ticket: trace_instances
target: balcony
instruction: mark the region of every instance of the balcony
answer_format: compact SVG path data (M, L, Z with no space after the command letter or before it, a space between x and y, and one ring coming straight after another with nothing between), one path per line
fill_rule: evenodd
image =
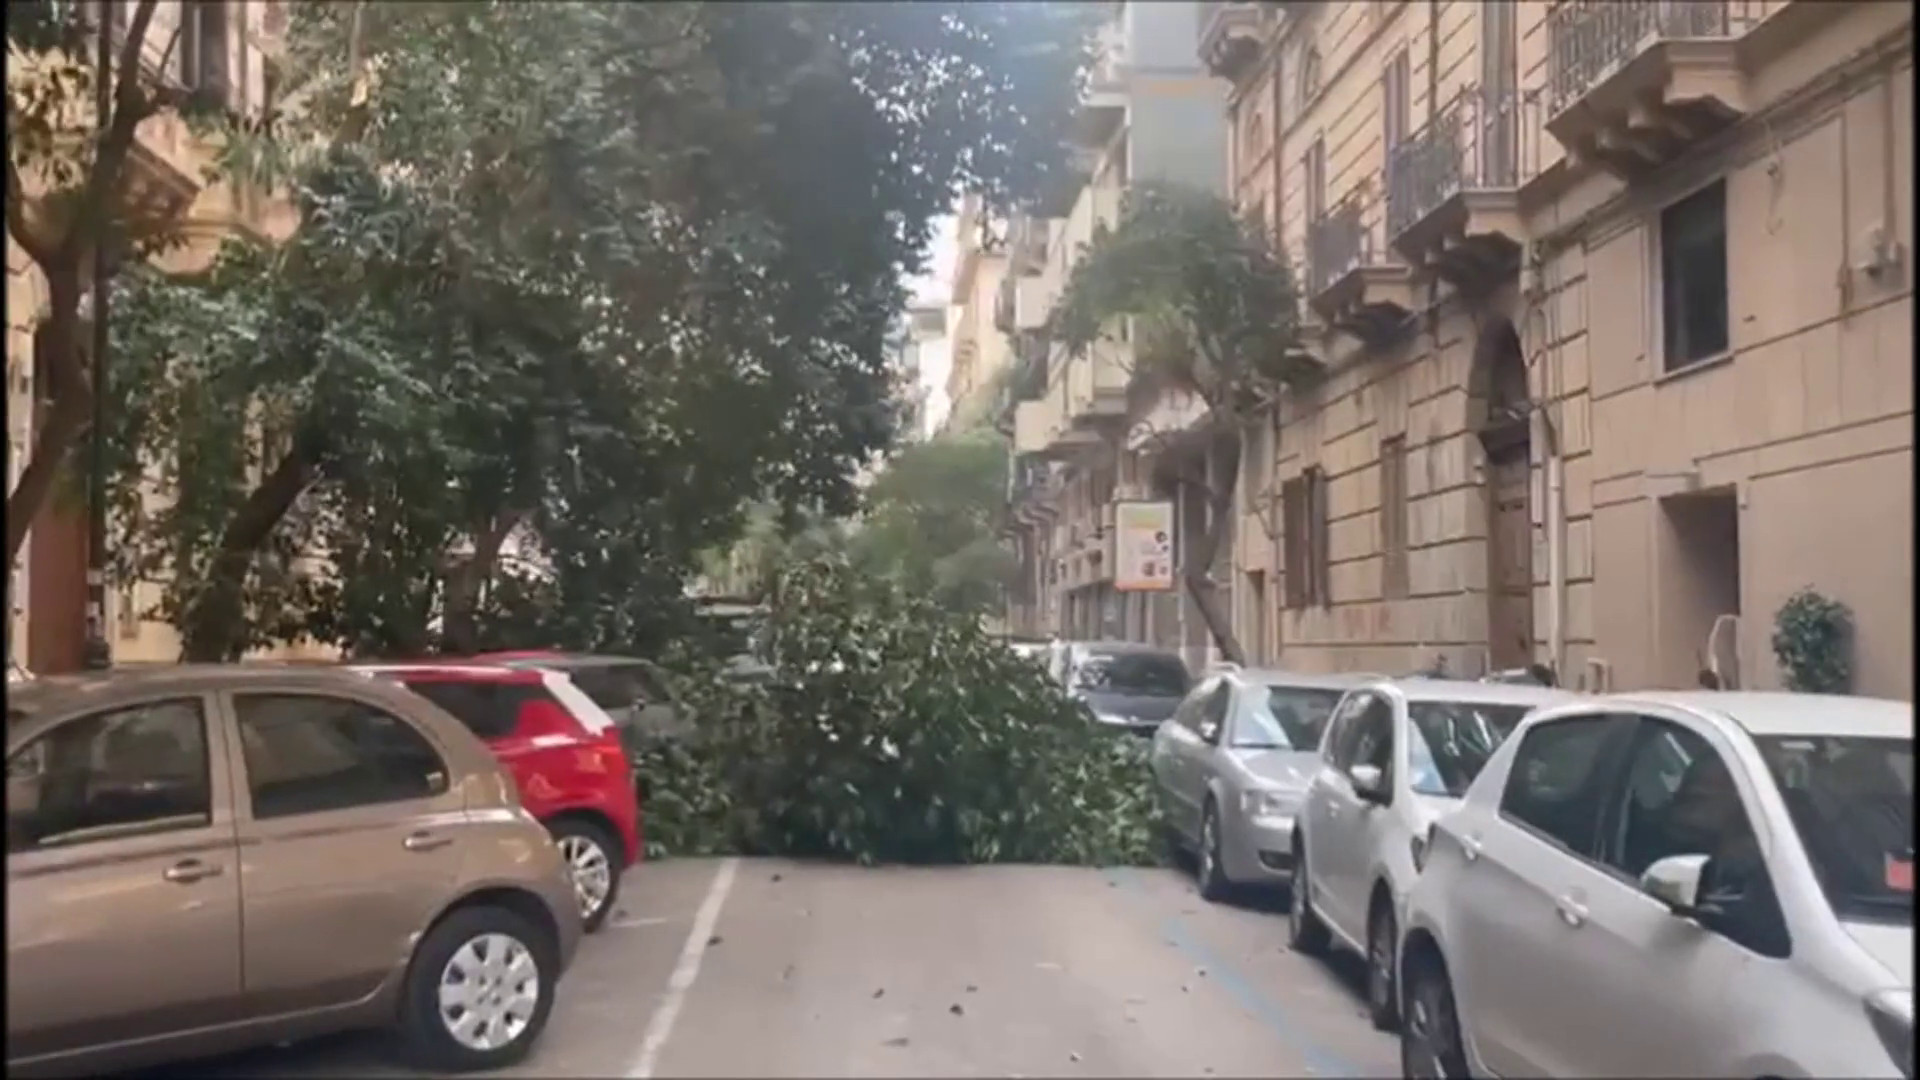
M1073 127L1073 141L1077 146L1103 151L1126 119L1129 64L1124 27L1117 19L1110 22L1098 33L1088 74L1088 90L1077 111Z
M1726 0L1563 0L1548 15L1547 129L1575 159L1629 180L1662 166L1739 119L1748 109L1745 81L1735 42L1755 23L1758 5Z
M1009 225L1007 239L1007 252L1009 260L1009 272L1016 275L1041 273L1046 266L1048 259L1050 223L1048 218L1023 213L1015 215Z
M1398 335L1415 306L1411 271L1375 248L1372 232L1364 218L1364 205L1358 197L1351 197L1307 225L1307 277L1309 307L1328 330L1349 334L1370 347L1384 345Z
M1077 429L1068 423L1063 388L1057 385L1037 399L1018 403L1014 411L1014 450L1017 455L1049 460L1069 458L1088 448L1102 445L1102 438L1096 433Z
M1067 422L1076 428L1098 432L1114 422L1123 422L1128 412L1128 389L1131 381L1130 348L1124 344L1106 340L1093 343L1083 354L1067 356L1062 365L1065 384Z
M1224 2L1214 0L1200 4L1200 27L1199 52L1211 75L1231 81L1238 81L1259 57L1265 31L1260 4L1249 2Z
M1536 104L1511 91L1489 92L1472 86L1460 92L1420 132L1394 148L1388 160L1388 238L1393 247L1417 273L1430 273L1468 293L1479 293L1514 276L1525 241L1519 214L1518 190L1537 170Z

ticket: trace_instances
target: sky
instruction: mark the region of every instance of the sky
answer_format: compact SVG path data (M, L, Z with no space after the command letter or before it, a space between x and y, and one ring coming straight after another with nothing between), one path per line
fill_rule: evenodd
M934 222L934 235L926 273L909 280L914 304L937 303L950 308L951 284L949 278L956 252L956 219L949 214ZM921 384L928 392L923 422L927 426L922 434L930 434L944 418L950 406L945 390L950 358L947 342L943 341L929 347L921 356Z

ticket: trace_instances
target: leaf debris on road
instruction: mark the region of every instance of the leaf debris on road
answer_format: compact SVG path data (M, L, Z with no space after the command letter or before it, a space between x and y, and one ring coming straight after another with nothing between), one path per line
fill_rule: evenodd
M963 1016L965 1011L962 1005L958 1003L954 1003L950 1007L948 1011L955 1016Z

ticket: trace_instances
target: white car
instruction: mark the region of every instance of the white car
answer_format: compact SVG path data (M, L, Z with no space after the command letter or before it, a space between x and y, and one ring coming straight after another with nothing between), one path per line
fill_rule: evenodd
M1410 897L1401 957L1403 1068L1407 1076L1913 1077L1913 709L1910 703L1796 694L1673 692L1591 699L1534 716L1493 756L1458 811L1439 820L1423 847L1423 871Z
M1297 951L1313 953L1335 944L1367 958L1369 1011L1376 1026L1387 1031L1396 1023L1395 965L1404 900L1417 872L1413 847L1438 815L1453 808L1499 745L1532 709L1579 700L1576 694L1542 687L1417 678L1375 681L1347 692L1326 727L1304 805L1295 818L1290 944Z

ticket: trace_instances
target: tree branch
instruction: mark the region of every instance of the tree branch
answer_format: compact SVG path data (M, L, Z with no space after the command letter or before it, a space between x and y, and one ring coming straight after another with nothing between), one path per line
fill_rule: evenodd
M131 151L138 125L153 113L138 85L140 52L158 0L139 0L122 44L110 120L99 139L92 168L65 237L56 255L57 262L72 259L103 232L100 218L111 189L119 184L120 174Z
M57 247L49 243L32 228L26 214L26 195L23 179L11 155L8 160L6 187L6 225L9 233L28 256L45 271L51 264L58 252Z

